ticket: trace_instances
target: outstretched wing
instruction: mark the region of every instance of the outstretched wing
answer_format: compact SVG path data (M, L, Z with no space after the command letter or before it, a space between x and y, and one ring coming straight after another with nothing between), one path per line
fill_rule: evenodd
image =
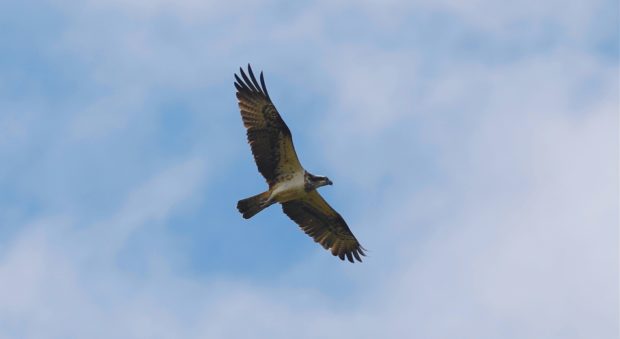
M256 79L249 64L248 66L249 78L241 67L240 70L241 78L235 73L235 86L237 90L236 95L238 99L242 118L244 125L247 129L247 138L259 171L271 187L276 182L278 177L284 174L294 173L303 169L297 157L293 144L291 132L277 111L270 98L266 88L262 72L260 76L260 86Z
M350 262L354 262L354 258L361 262L361 256L365 256L364 250L350 230L343 218L327 203L319 193L315 190L310 193L304 198L282 203L283 211L287 215L301 227L303 231L326 249L331 249L331 253L343 260L347 258Z

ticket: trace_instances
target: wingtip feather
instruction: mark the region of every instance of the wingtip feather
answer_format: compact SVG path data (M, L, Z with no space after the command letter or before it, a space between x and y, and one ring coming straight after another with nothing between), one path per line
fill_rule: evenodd
M266 87L264 79L263 73L261 70L260 77L259 75L261 86L262 88L264 93L268 100L270 100L270 97Z
M250 63L248 63L247 72L241 67L239 69L239 75L235 73L234 75L235 79L235 86L238 91L245 91L252 92L260 94L265 97L269 101L271 101L265 82L262 70L259 75L259 81L255 76Z

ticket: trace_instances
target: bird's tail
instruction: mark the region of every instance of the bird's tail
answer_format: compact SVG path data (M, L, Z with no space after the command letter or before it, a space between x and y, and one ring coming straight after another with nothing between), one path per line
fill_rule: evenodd
M257 195L238 201L237 208L244 218L248 219L252 217L273 203L267 201L270 195L270 191L266 191Z

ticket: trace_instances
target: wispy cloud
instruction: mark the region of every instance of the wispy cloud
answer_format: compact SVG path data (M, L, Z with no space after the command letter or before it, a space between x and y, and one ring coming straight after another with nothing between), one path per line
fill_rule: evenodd
M0 213L0 277L0 337L53 338L61 337L262 338L400 337L447 338L613 338L618 336L618 91L617 16L606 14L614 2L526 3L397 1L356 3L319 1L309 4L253 1L240 11L236 3L155 1L151 2L50 1L53 18L39 24L53 29L28 34L54 37L34 40L43 60L30 72L17 61L32 54L32 49L15 47L0 65L1 94L0 135ZM342 213L370 254L362 265L345 265L318 247L275 207L244 223L234 209L235 200L263 187L244 140L232 87L232 72L247 62L266 72L271 95L291 128L304 166L331 176L337 185L321 192Z

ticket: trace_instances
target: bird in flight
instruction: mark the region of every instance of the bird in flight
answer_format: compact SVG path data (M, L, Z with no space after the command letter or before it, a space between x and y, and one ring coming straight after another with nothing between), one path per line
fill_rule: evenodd
M311 174L302 167L294 148L291 132L276 109L270 98L261 72L258 82L248 63L248 76L240 67L240 76L235 74L236 93L243 123L247 131L247 138L259 171L267 182L269 189L263 193L238 201L237 208L245 219L249 219L264 209L275 203L280 203L285 214L300 226L302 230L335 256L351 262L362 261L360 256L365 256L364 249L355 237L340 214L333 209L317 191L318 186L333 185L329 178Z

